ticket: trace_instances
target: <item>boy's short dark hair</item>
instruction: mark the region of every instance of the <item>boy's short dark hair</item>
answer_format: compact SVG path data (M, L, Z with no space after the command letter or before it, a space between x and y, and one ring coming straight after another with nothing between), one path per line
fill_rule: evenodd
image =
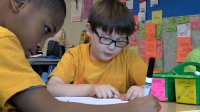
M132 13L125 5L119 2L119 0L102 0L98 2L92 7L90 14L88 18L88 24L89 22L92 28L92 31L96 30L96 28L102 28L103 31L111 33L112 33L114 29L118 34L124 34L129 36L130 35L134 32L135 28L135 24Z
M66 5L64 0L17 0L20 2L24 2L22 1L27 2L31 2L38 8L47 8L54 11L59 12L62 10L65 15L66 15Z

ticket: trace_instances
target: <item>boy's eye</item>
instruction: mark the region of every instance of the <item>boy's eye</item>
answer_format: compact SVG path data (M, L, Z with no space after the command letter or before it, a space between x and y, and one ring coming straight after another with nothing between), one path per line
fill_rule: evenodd
M51 32L51 29L47 26L44 27L44 32L45 34Z

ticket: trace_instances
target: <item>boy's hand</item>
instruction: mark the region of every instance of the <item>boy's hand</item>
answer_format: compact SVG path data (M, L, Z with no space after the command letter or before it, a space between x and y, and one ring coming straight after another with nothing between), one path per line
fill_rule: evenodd
M118 90L116 90L113 86L106 84L97 84L93 85L92 93L95 95L96 95L97 98L109 98L120 97L120 92L119 94Z
M132 112L134 111L135 112L159 112L161 109L161 105L159 103L158 99L156 97L150 96L147 96L133 100L129 102L130 105L128 106L132 106L133 109Z
M139 86L131 86L128 90L126 94L121 96L121 99L124 100L133 100L137 98L143 97L144 95L144 88Z

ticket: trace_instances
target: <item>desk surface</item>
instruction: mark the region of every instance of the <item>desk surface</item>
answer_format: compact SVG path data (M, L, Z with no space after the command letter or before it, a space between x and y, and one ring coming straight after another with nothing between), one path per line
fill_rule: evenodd
M188 111L188 112L191 111L192 112L192 110L199 110L199 111L195 111L198 112L200 112L200 108L200 105L196 106L198 105L193 105L181 104L173 102L160 102L160 103L162 107L160 112L175 112Z
M28 59L31 65L57 65L57 63L58 63L60 59L55 59L41 58L31 58L29 59Z
M61 101L68 102L69 102L85 103L86 104L102 105L121 103L127 103L126 101L122 101L118 99L99 99L91 97L57 97L55 98ZM160 112L184 112L182 111L187 112L200 112L200 105L196 106L198 105L192 105L182 104L174 102L160 102L161 106L162 107ZM199 111L194 111L194 110L198 110Z

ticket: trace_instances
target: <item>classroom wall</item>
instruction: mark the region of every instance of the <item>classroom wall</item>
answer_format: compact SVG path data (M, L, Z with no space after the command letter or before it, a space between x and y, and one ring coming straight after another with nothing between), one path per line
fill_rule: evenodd
M161 69L165 72L171 71L170 70L179 63L176 62L177 39L177 31L174 31L170 32L166 31L166 22L168 17L173 18L173 17L186 16L191 16L193 15L199 17L200 11L200 1L198 0L194 0L189 2L185 0L159 0L159 4L158 6L153 8L149 7L150 1L151 0L147 0L147 17L148 21L146 22L151 22L151 18L152 11L161 10L163 10L163 21L161 37L160 39L163 41L163 56L161 60L156 61L158 68L163 68ZM80 22L71 22L71 1L74 1L72 0L65 0L67 4L67 16L65 20L63 27L66 33L67 39L67 47L71 47L73 45L78 45L79 43L80 36L81 32L85 29L85 24L86 26L87 19L83 20ZM192 46L193 49L199 47L200 45L200 30L191 30ZM137 15L139 7L139 0L134 0L134 7L133 11L132 11L134 15ZM52 39L57 40L61 34L60 33L60 32ZM48 42L46 42L45 46L46 46ZM97 0L93 0L94 2Z
M74 1L72 0L65 0L67 8L67 15L65 19L65 21L63 25L62 30L63 28L66 34L66 47L69 48L73 46L73 45L75 46L79 44L80 36L83 29L84 31L86 26L87 20L88 19L83 19L82 21L78 22L71 22L71 1ZM44 45L43 50L42 50L44 55L46 54L47 46L47 45L50 39L51 40L59 41L59 37L62 35L60 30L55 36L48 39L46 41Z
M71 22L71 4L70 4L72 0L65 0L67 5L67 18L66 16L65 22L63 26L63 27L65 30L67 37L67 42L69 47L73 45L78 45L79 43L80 35L82 31L83 30L84 30L86 25L87 19L85 19L80 22Z

